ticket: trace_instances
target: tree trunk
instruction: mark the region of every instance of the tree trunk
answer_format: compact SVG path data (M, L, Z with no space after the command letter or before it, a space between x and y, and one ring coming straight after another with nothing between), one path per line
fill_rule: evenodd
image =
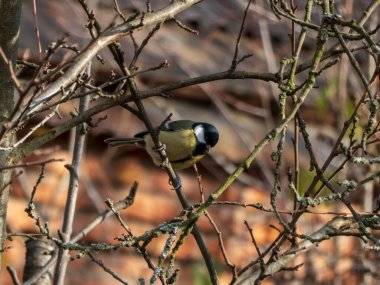
M30 279L48 263L52 257L51 253L54 251L54 246L52 242L44 238L38 239L30 239L26 241L26 259L24 270L23 278L24 282ZM52 269L41 276L33 285L50 285L52 280Z
M0 46L6 56L7 60L11 61L14 71L17 55L18 41L20 30L20 20L22 4L22 0L0 0ZM11 74L9 70L9 66L5 63L3 58L0 56L0 128L4 128L4 123L7 122L14 105L14 85L11 78ZM4 242L6 239L6 217L9 192L9 184L11 177L11 171L1 171L0 174L0 249L3 249ZM9 163L8 158L8 151L0 150L0 167L6 166ZM7 138L0 142L0 145L4 147L11 144L11 138ZM2 267L2 250L0 250L0 271Z

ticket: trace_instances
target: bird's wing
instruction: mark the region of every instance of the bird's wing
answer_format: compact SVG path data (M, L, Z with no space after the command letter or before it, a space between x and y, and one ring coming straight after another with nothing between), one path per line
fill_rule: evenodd
M110 146L113 147L115 147L127 145L131 145L144 146L145 144L144 138L142 137L135 137L129 138L121 137L119 138L109 138L104 141L106 143Z
M172 121L167 123L160 128L160 131L174 132L176 131L188 129L192 129L193 125L196 122L189 120L179 120L175 121ZM135 137L137 138L141 138L150 133L146 130L135 134L134 138Z
M172 121L167 123L162 130L169 131L175 131L187 129L192 129L193 125L196 122L189 120L178 120L176 121Z
M196 147L196 140L192 129L186 129L188 130L168 131L161 131L159 136L160 142L166 146L166 153L170 161L181 161L191 157ZM155 146L150 136L147 136L145 141L146 143L146 149L153 158L154 153L158 153L155 150Z

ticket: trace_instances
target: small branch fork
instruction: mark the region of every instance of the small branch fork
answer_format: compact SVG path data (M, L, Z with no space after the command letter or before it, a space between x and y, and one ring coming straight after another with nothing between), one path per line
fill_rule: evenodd
M137 191L138 185L136 181L131 188L128 196L124 199L118 202L113 204L113 208L104 211L97 217L80 231L73 237L71 239L69 243L73 244L77 242L83 238L91 231L97 226L114 214L114 211L120 211L127 208L133 204ZM57 254L52 255L51 259L41 270L28 280L24 281L23 285L32 285L53 266L55 265L57 258ZM55 241L59 244L63 244L60 239L56 239L46 232L43 227L38 227L43 229L40 231L42 235ZM37 222L35 223L41 224L40 220L36 213L32 211L33 219ZM35 194L35 190L32 193L32 199L28 208L35 209L33 198ZM37 185L33 188L37 190Z
M247 58L251 56L251 54L244 55L244 56L239 59L238 58L239 48L242 35L242 34L244 30L244 26L247 16L249 8L251 4L252 0L249 0L244 13L240 28L238 36L236 42L234 54L231 64L230 69L228 69L232 72L235 71L239 63L240 63L246 59Z
M322 227L317 231L309 235L308 238L299 243L296 247L293 247L288 250L269 263L265 267L265 274L270 276L279 271L287 268L286 266L289 262L312 248L316 246L323 241L339 235L346 235L355 236L359 227L354 218L350 217L337 217L332 220ZM238 284L241 285L256 284L255 282L260 280L262 277L262 267L260 269L242 279ZM296 267L291 270L297 270L297 265Z

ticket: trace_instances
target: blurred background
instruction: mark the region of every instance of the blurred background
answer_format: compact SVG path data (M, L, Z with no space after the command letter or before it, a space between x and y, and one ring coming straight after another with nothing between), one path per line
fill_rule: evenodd
M126 148L108 149L103 139L115 136L131 136L145 128L133 114L120 107L115 107L99 115L108 117L88 133L85 153L81 166L80 189L74 227L74 235L107 208L104 202L108 197L117 202L126 197L135 180L139 183L135 203L122 213L122 217L135 235L141 234L178 214L182 209L175 192L171 190L166 173L154 165L148 155L142 149ZM207 157L198 165L205 197L215 190L279 120L278 97L280 92L276 85L258 80L222 80L181 89L168 94L169 98L157 97L143 100L150 118L157 126L172 112L172 120L187 119L212 123L220 130L220 141ZM199 35L181 30L173 20L165 23L144 50L137 64L141 71L167 60L169 68L143 74L136 79L139 91L192 77L223 71L230 67L245 7L247 1L204 1L178 16L183 23L198 31ZM338 130L354 105L354 99L362 93L362 86L357 76L348 76L352 71L347 60L343 59L339 64L329 69L318 80L318 89L313 90L301 110L316 151L318 161L323 162L330 151ZM349 236L328 241L294 261L293 266L305 263L297 272L283 272L265 280L262 284L358 284L363 278L367 258L375 261L375 257L356 251L361 244ZM253 54L239 65L237 69L259 72L278 72L281 58L290 56L291 45L289 37L291 23L285 20L280 21L273 15L265 1L258 0L250 7L238 54ZM221 233L229 260L240 268L258 257L244 222L250 223L259 246L264 249L276 238L278 231L268 225L279 226L273 213L265 213L250 207L212 205L208 211ZM71 153L75 131L70 131L29 157L29 161L46 158L65 158L64 162L51 163L46 166L45 177L37 190L36 199L41 216L48 222L51 233L55 234L61 226L69 175L64 165L71 163ZM83 49L91 40L86 27L87 17L76 1L50 1L37 1L37 16L42 48L47 49L48 45L68 33L68 44ZM264 149L253 163L225 193L220 200L248 203L260 203L269 208L270 195L274 179L274 163L271 159L271 152L276 151L277 141ZM24 211L41 169L37 167L28 167L14 183L8 213L8 231L14 233L35 233L38 229ZM95 254L113 271L132 284L138 284L138 278L150 279L152 272L141 257L130 248L116 251ZM207 271L193 237L189 237L176 255L179 269L178 284L208 284ZM111 276L86 257L70 261L66 284L118 284ZM33 62L39 62L32 1L24 1L23 6L19 58ZM222 285L231 281L231 271L224 261L215 230L206 218L202 217L197 224L216 263ZM115 218L111 217L87 235L81 243L104 242L113 243L115 237L123 235L123 229ZM101 84L119 72L108 50L104 49L100 55L104 60L104 64L94 59L91 72L93 86ZM6 263L15 268L21 278L24 264L25 237L14 237L6 254ZM104 29L115 20L114 2L109 0L92 0L88 4ZM201 202L201 196L196 175L192 168L181 172L184 193L192 203ZM301 219L297 230L302 233L311 233L318 229L334 216L305 214ZM307 153L302 143L300 149L300 192L305 191L313 177ZM341 15L347 19L355 18L370 1L335 1ZM289 127L284 156L282 181L286 186L288 169L294 166L294 155L292 143L293 129ZM377 185L364 190L370 194L353 196L355 207L365 209L379 190ZM126 16L146 9L146 1L119 1L120 8ZM293 197L289 192L279 193L278 208L285 211L293 210ZM314 50L316 33L310 32L302 52L303 61L309 60ZM127 63L132 59L134 48L130 37L119 40ZM154 259L164 250L165 238L158 238L147 248ZM347 211L333 203L315 207L314 212ZM60 123L60 119L55 117L34 134L38 135ZM71 102L61 107L62 118L68 118L75 105ZM142 42L148 31L133 34L137 42ZM63 52L55 55L55 63L72 54ZM168 1L152 1L155 10L166 5ZM0 284L12 284L7 274L2 274ZM363 55L359 60L370 70L374 68ZM30 76L30 71L24 69L19 75L27 80ZM360 175L369 170L363 168L350 176ZM318 21L319 14L313 14L313 20ZM300 80L307 75L300 73Z

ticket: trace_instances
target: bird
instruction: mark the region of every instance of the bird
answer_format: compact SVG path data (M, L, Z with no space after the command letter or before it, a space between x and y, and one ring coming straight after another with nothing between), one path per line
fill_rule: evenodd
M174 170L180 170L188 168L194 165L208 153L212 147L216 145L219 139L219 133L216 127L211 124L202 122L197 122L190 120L178 120L169 122L157 128L159 131L159 140L166 147L165 150L168 158ZM132 137L107 138L104 142L112 147L116 147L128 145L135 145L140 147L144 147L147 152L151 157L154 163L158 166L162 166L162 161L156 149L150 134L147 130L136 134Z

